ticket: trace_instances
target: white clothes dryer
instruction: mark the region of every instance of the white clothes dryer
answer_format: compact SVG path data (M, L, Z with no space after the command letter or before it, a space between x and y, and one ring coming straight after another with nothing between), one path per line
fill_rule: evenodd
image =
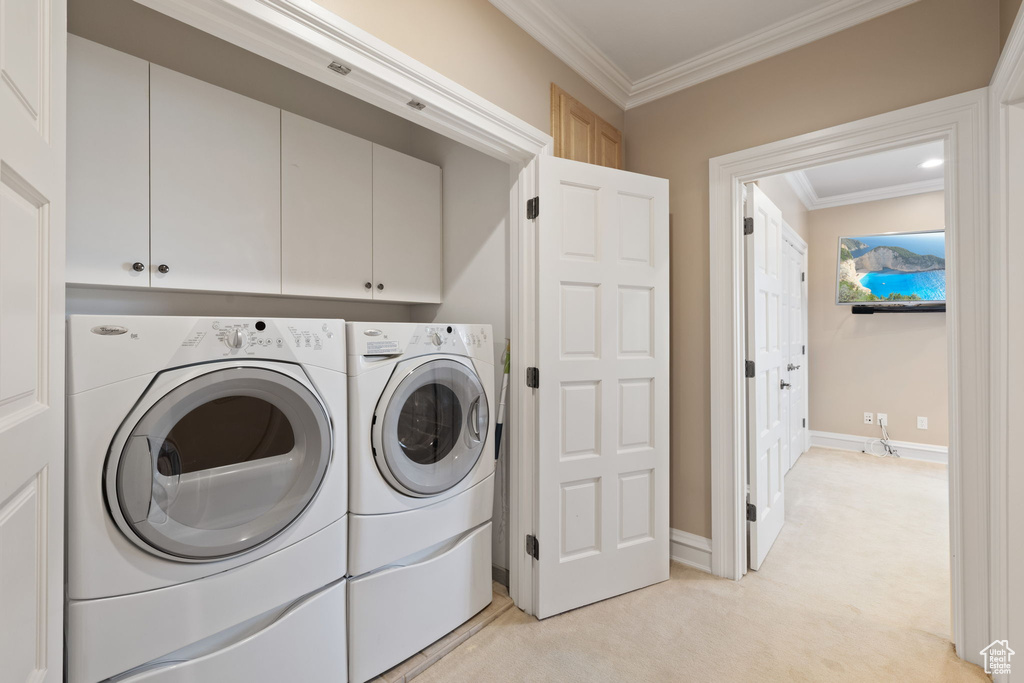
M353 682L365 681L395 665L457 627L491 601L491 525L494 473L494 384L493 341L488 325L380 323L348 323L350 468L349 535L349 677Z
M113 679L118 681L243 680L259 683L290 679L343 681L347 670L344 632L347 594L347 388L344 322L327 320L121 316L71 316L68 321L67 589L67 667L69 683ZM275 651L274 657L252 657L260 652Z

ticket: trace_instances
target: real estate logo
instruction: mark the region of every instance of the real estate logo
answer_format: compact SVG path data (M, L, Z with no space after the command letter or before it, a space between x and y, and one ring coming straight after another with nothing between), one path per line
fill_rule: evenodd
M985 673L992 675L1002 674L1009 675L1011 671L1011 657L1016 653L1008 646L1008 640L996 640L979 652L985 657Z

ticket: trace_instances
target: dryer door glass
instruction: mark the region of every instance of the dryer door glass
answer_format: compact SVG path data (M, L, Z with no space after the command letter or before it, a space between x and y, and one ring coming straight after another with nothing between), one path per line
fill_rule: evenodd
M418 366L402 379L384 410L381 438L377 454L379 465L389 482L404 493L417 496L435 495L453 487L468 475L480 457L488 428L488 406L484 390L475 372L465 364L449 360L434 360Z
M125 521L144 543L160 552L192 560L220 559L248 551L282 531L303 512L323 480L331 454L332 440L330 422L321 402L305 384L286 374L263 368L239 367L213 371L179 385L155 403L135 426L117 459L113 492Z

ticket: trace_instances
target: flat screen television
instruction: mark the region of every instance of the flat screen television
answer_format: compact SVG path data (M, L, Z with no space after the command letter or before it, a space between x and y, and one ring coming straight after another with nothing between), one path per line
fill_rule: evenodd
M840 305L896 306L930 306L946 303L945 231L935 231L880 234L839 238L839 246L836 303Z

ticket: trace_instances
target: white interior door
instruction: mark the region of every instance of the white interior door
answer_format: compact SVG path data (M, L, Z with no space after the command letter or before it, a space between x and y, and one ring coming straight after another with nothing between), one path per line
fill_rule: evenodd
M668 579L669 573L668 467L669 461L669 272L668 181L554 157L541 157L539 165L538 269L539 391L538 505L537 616L542 618Z
M784 477L789 465L787 457L789 425L785 418L788 406L783 405L783 383L786 379L786 351L783 346L783 327L782 213L755 184L747 187L746 216L753 218L753 233L746 238L746 295L748 360L754 363L754 376L748 382L747 398L749 503L755 507L754 521L749 521L749 567L755 570L760 567L784 524Z
M3 4L0 16L0 205L0 489L0 681L60 681L62 677L64 454L64 293L66 73L66 0L20 0Z
M806 351L807 308L806 269L806 244L786 225L784 230L783 255L785 266L785 280L783 304L788 332L786 338L787 381L791 386L785 390L783 401L789 404L788 452L789 460L783 463L787 471L805 451L807 442L807 374Z

